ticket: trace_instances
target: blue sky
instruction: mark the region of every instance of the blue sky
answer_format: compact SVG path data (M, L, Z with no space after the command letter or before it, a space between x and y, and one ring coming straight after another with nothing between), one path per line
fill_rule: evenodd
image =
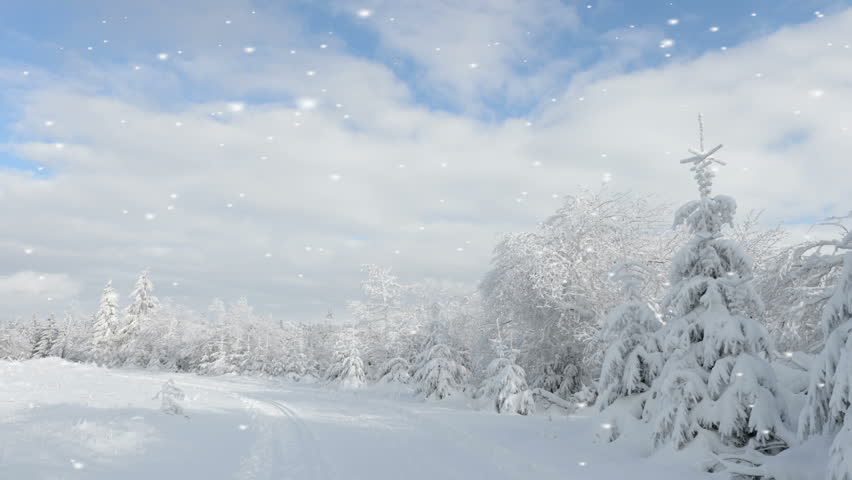
M437 277L470 290L486 267L492 246L499 233L529 229L559 206L560 196L613 177L612 188L657 194L674 204L690 197L691 187L675 160L696 139L695 114L705 112L710 142L724 142L726 159L733 160L718 182L747 209L764 209L766 223L804 224L851 203L849 191L832 185L849 172L837 152L849 147L851 91L845 78L852 59L852 2L791 1L565 2L557 0L294 2L234 0L186 1L33 1L0 4L0 208L8 220L8 237L0 243L1 279L19 289L16 312L53 307L44 300L91 302L108 277L129 284L137 271L150 266L161 293L202 308L211 297L250 296L263 310L304 319L357 296L358 266L368 261L392 266L405 278Z

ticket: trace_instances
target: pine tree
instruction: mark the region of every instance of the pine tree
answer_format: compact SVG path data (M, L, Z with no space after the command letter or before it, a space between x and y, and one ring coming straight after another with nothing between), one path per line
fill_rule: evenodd
M93 334L91 352L94 361L99 365L109 364L115 345L114 341L117 334L118 324L118 296L112 286L112 281L110 280L105 287L102 294L99 305L99 309L95 315L94 319Z
M736 208L735 199L725 196L710 196L715 164L725 164L711 157L722 145L704 152L702 137L701 151L689 150L694 156L680 162L692 164L701 199L686 203L676 212L675 225L685 225L693 236L674 258L670 278L672 287L663 304L673 318L665 327L663 345L666 361L660 375L654 383L651 396L645 407L645 417L654 419L654 440L657 445L671 444L680 450L700 435L713 451L729 450L772 451L790 444L785 403L781 400L774 372L768 362L769 346L765 329L751 317L763 306L751 286L752 272L750 259L736 243L724 238L721 231L724 224L731 224Z
M50 356L54 346L58 340L59 334L53 315L50 315L46 321L39 326L38 341L35 346L35 358L42 358Z
M145 319L153 315L159 305L157 298L152 295L153 287L152 283L148 277L148 271L144 270L137 280L134 289L130 295L131 302L124 311L124 322L118 332L117 339L117 344L121 350L121 362L136 365L143 365L147 363L144 352L139 351L137 341Z
M603 323L602 336L603 343L608 345L604 358L600 377L597 388L599 395L597 402L599 408L603 410L619 398L641 393L648 391L663 365L659 342L655 334L662 324L656 314L642 297L642 276L651 272L643 265L633 262L629 262L618 266L609 274L612 279L622 284L625 302L614 309L609 313Z
M535 405L531 391L528 387L524 370L516 364L516 358L518 351L505 342L501 334L500 327L498 322L496 338L491 341L497 357L487 367L485 380L477 393L477 397L491 399L495 408L498 413L505 413L529 415L535 412Z
M411 380L410 370L411 368L410 364L406 359L399 357L394 357L385 362L379 369L377 375L379 379L377 383L382 384L396 384L403 385L408 384Z
M415 372L413 378L418 384L416 390L427 399L441 400L461 392L465 381L469 375L468 370L459 362L457 356L447 344L435 344L420 356L420 366Z
M335 384L344 389L359 389L366 386L366 378L363 362L361 358L356 335L356 331L354 327L348 327L343 329L340 335L335 356L336 360L328 369L326 373L325 378L328 383Z

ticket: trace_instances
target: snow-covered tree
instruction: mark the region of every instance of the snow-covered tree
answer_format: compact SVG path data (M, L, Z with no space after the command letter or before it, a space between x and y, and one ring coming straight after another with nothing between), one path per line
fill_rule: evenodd
M413 376L413 380L417 383L416 390L427 399L440 400L459 393L462 391L469 372L459 361L458 357L448 345L440 343L432 346L420 355L419 366Z
M329 368L326 373L325 378L328 383L333 384L345 389L359 389L366 386L366 377L363 362L361 358L356 335L356 331L354 327L346 327L340 334L336 355L336 360Z
M666 265L680 239L677 232L662 234L665 208L648 199L603 189L567 197L562 207L535 231L508 235L499 242L494 251L491 269L480 284L485 316L510 323L521 339L519 363L528 372L531 385L566 397L596 379L605 346L599 339L600 324L606 313L620 303L620 296L606 280L615 260L630 257L657 268Z
M144 270L137 280L133 290L130 295L130 304L125 308L123 322L116 335L116 341L121 354L120 362L143 366L148 363L149 352L143 352L137 340L144 322L153 315L159 304L158 299L152 295L153 285L148 276L148 271Z
M828 475L827 480L852 480L852 421L847 420L841 429L837 434L830 448L829 454ZM843 418L849 419L852 414L852 408L848 408Z
M652 272L641 264L629 261L614 268L610 275L613 280L622 283L625 301L609 313L604 321L601 334L603 342L607 347L597 388L599 395L597 400L599 409L606 408L619 398L645 392L650 388L662 365L662 355L656 332L662 325L657 313L652 310L642 295L643 277Z
M848 413L852 404L852 232L843 222L852 219L852 212L846 217L832 219L832 223L843 230L842 239L824 242L833 247L831 254L818 256L812 261L823 263L822 270L840 263L842 267L833 287L831 295L823 305L821 327L825 341L822 350L812 364L806 402L800 415L799 434L802 439L819 434L836 435L830 451L829 479L852 479L852 433L852 420Z
M38 340L35 345L34 354L34 358L42 358L51 356L55 345L59 338L59 332L53 315L50 315L45 322L42 322L38 327Z
M369 264L362 266L362 270L367 276L361 285L365 300L350 302L349 308L356 322L362 345L362 357L365 362L365 366L372 378L379 378L379 371L387 361L402 354L404 337L410 329L411 316L402 306L405 287L400 284L389 268Z
M406 359L399 357L394 357L385 362L379 369L377 375L378 379L377 383L382 384L396 384L403 385L407 384L411 381L411 377L410 373L411 365Z
M476 397L490 399L498 413L508 413L526 415L534 413L535 409L535 404L532 393L528 387L524 370L514 362L518 352L502 337L499 322L497 328L497 337L491 341L496 355L487 368L485 379L477 393Z
M91 352L94 361L99 365L109 364L111 355L115 346L115 338L119 327L118 304L118 296L112 286L112 281L110 280L104 289L99 304L99 308L94 318Z
M725 196L710 196L715 165L723 163L711 157L722 145L705 152L702 140L701 151L689 150L694 156L681 162L692 164L701 199L688 202L676 212L675 225L685 225L693 236L674 258L670 278L671 288L664 305L671 318L663 332L664 367L655 382L645 408L645 416L652 418L656 445L669 444L680 450L698 436L713 450L775 451L792 441L788 432L786 406L778 387L774 371L767 361L770 347L765 329L752 317L762 306L751 284L752 268L750 259L736 243L722 236L722 225L732 223L736 208L735 199Z

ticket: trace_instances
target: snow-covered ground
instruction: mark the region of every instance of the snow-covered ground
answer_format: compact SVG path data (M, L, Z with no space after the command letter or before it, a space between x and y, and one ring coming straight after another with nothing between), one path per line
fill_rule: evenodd
M322 386L234 376L213 378L136 370L110 370L53 359L0 363L0 479L183 479L493 479L691 479L706 478L695 466L669 463L669 456L648 456L649 446L626 442L603 446L593 443L602 421L590 410L569 417L541 414L531 418L478 411L464 401L424 402L407 393L371 389L355 392L336 391ZM182 403L187 417L167 415L159 410L161 400L153 398L170 377L188 396Z

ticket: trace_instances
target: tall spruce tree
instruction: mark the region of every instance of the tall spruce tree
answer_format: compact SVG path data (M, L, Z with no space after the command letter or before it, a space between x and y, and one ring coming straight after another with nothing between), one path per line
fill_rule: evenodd
M770 348L765 329L752 317L763 307L752 286L752 266L750 258L737 244L722 235L723 224L732 224L737 204L733 198L721 195L711 196L715 167L724 163L712 157L722 146L704 151L702 128L700 150L689 149L693 156L680 162L691 165L701 198L686 203L676 212L674 224L688 227L692 237L675 256L670 275L671 289L663 304L671 319L663 331L663 348L666 361L653 386L644 414L654 425L654 440L657 445L671 444L677 449L685 447L698 437L715 453L744 454L752 464L757 453L781 450L792 441L786 421L788 416L777 385L775 374L768 361ZM734 470L741 464L735 461L717 463Z

